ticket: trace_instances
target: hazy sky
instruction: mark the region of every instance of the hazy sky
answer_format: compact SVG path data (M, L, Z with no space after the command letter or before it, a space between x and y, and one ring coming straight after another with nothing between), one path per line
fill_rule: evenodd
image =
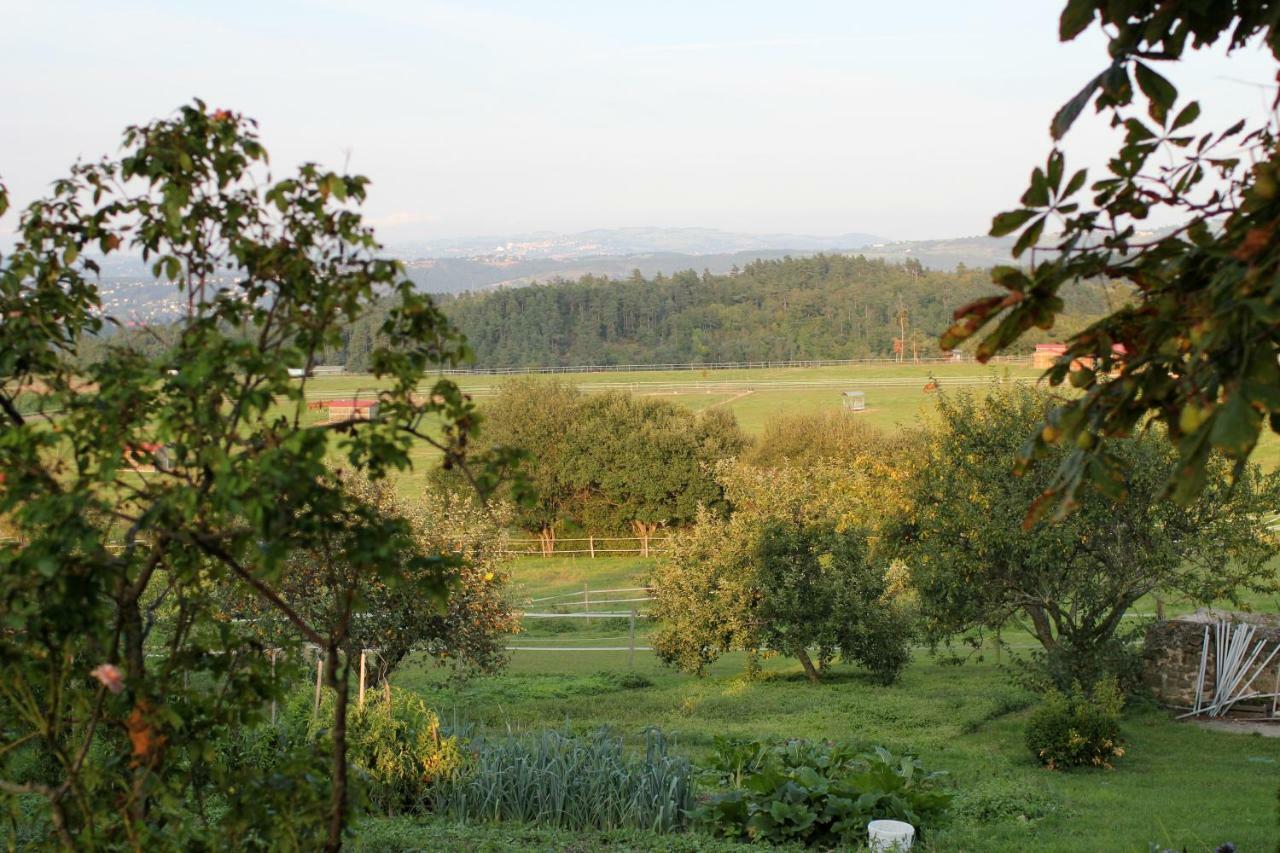
M122 126L167 114L194 96L257 117L277 175L304 159L350 168L374 179L367 211L389 240L644 225L831 234L856 230L904 239L984 233L993 212L1015 203L1031 167L1044 159L1049 118L1106 60L1099 36L1059 45L1055 25L1063 0L971 0L727 2L708 0L461 2L354 0L163 2L0 0L0 173L19 205L36 196L75 159L115 151ZM1172 77L1206 99L1206 119L1260 111L1275 69L1270 59L1253 51L1229 63L1198 60ZM1108 140L1096 121L1073 132L1068 153L1098 159Z

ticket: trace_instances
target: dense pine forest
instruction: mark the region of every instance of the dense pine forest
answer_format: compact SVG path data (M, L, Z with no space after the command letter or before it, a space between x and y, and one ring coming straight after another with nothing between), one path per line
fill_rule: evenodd
M690 271L646 278L636 273L624 281L593 277L441 298L446 313L468 337L479 367L509 367L859 358L892 355L894 339L906 331L907 354L937 356L937 338L950 323L955 308L992 292L989 270L959 267L949 272L931 271L912 261L900 265L857 256L825 255L757 261L721 276ZM374 341L376 321L372 318L348 330L346 351L330 353L332 361L360 370ZM1076 286L1066 325L1075 326L1106 310L1107 297L1101 285ZM1041 338L1028 337L1022 344L1028 348ZM1061 327L1045 335L1054 337L1066 330Z

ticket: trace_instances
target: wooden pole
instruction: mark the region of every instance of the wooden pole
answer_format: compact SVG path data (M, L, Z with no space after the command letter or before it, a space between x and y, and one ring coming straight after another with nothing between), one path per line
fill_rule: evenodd
M318 651L316 663L317 664L316 673L315 695L313 715L318 714L320 705L322 680L323 658L323 654Z
M363 708L364 704L366 681L366 652L363 648L360 653L359 676L358 699L358 707Z
M594 539L593 535L589 535L589 545L590 557L594 559L595 558Z
M584 582L583 587L584 585L584 614L589 614L590 608L589 587L588 582ZM589 617L584 619L584 624L591 625Z
M629 626L629 668L634 671L636 643L636 609L634 606L630 609Z
M1165 608L1163 599L1159 596L1156 596L1155 600L1156 608L1156 616L1159 621L1165 621Z
M273 688L273 692L275 688L276 656L277 650L273 649L269 652L270 657ZM271 722L273 726L276 723L277 715L277 700L273 697L271 704Z

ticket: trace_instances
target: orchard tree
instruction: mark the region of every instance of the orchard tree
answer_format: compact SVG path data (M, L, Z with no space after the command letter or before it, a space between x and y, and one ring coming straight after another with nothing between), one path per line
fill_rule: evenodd
M519 379L504 384L496 399L485 404L485 442L538 449L528 467L528 480L537 492L537 500L517 511L516 522L531 530L552 530L565 521L598 532L617 532L634 528L650 532L660 526L682 524L694 519L699 505L723 510L723 495L711 469L718 461L738 455L748 443L730 412L714 409L696 414L669 401L638 397L622 392L586 393L574 386L555 380Z
M909 454L884 453L893 443L873 433L857 434L857 447L835 438L818 443L840 449L841 458L786 464L786 450L796 434L809 433L822 422L805 418L802 423L778 425L771 433L782 436L774 450L765 449L762 456L777 463L768 467L728 462L718 465L717 476L734 511L726 518L703 509L695 524L673 536L671 550L656 566L652 579L656 600L653 614L659 625L652 642L661 659L682 669L700 673L726 651L747 651L754 666L760 655L779 654L797 659L810 680L816 681L836 658L863 665L882 681L893 682L908 659L908 645L913 632L913 616L903 600L904 589L888 557L881 532L888 519L905 508L900 497L913 465Z
M1060 38L1070 40L1096 25L1108 38L1107 64L1054 116L1050 131L1055 144L1043 168L1035 168L1020 207L994 217L992 236L1018 234L1013 254L1030 258L1026 267L997 266L992 278L1005 292L961 307L941 344L950 349L995 322L976 347L983 360L1010 346L1032 328L1050 329L1063 309L1063 290L1096 279L1126 282L1133 288L1128 302L1067 339L1068 350L1046 374L1053 386L1067 381L1081 392L1059 400L1018 455L1019 471L1036 459L1052 456L1059 466L1028 514L1028 524L1055 506L1057 518L1079 505L1087 481L1119 497L1126 488L1125 466L1115 443L1156 420L1177 452L1163 479L1166 492L1185 504L1214 483L1217 454L1228 456L1240 476L1264 426L1280 432L1280 239L1280 161L1272 107L1223 127L1204 127L1199 102L1183 99L1169 77L1186 51L1223 46L1228 54L1260 45L1280 59L1280 4L1272 0L1068 0L1060 18ZM1057 143L1090 104L1124 132L1123 141L1101 177L1070 169ZM1152 234L1147 220L1176 221L1176 227Z
M455 364L468 351L429 298L416 293L397 262L384 258L358 212L368 181L306 164L285 179L272 178L252 120L196 102L167 119L125 130L122 156L79 165L21 214L17 245L0 263L0 513L17 538L0 544L0 795L40 798L54 838L65 847L192 848L278 842L334 850L344 842L349 812L345 723L357 614L366 606L360 584L340 591L332 617L314 621L284 598L280 581L294 555L319 551L397 593L445 603L451 577L446 558L423 547L404 518L382 514L330 477L326 459L363 472L374 482L408 466L415 441L436 443L447 466L463 467L476 417L472 403L448 380L436 380L426 396L413 393L436 366ZM227 620L219 607L228 589L257 597L293 627L284 658L302 640L321 649L333 702L327 775L311 753L292 755L293 780L238 771L220 763L212 744L229 729L255 724L284 689L288 666L273 668L251 625ZM101 260L125 253L140 255L158 281L170 285L180 310L172 346L150 358L124 340L86 368L75 359L77 342L110 324L97 281ZM289 378L289 368L306 368L379 298L392 299L372 361L380 407L373 420L314 424L305 402L307 383ZM508 453L498 448L471 473L481 487L493 487Z
M507 662L506 638L519 630L519 620L510 600L505 506L484 505L469 495L449 496L429 491L413 501L397 498L393 483L370 480L359 471L336 476L351 497L382 517L403 519L417 547L401 554L397 577L408 582L392 584L320 549L298 551L287 559L279 584L280 597L314 624L330 625L343 615L342 596L354 588L362 604L353 617L350 631L354 648L377 650L369 663L369 684L384 683L411 652L422 652L461 675L496 672ZM252 617L268 643L277 644L293 627L260 599L242 592L235 609ZM442 577L450 590L446 607L416 591L416 584ZM414 561L415 554L438 555L439 560L426 564Z
M1244 469L1232 486L1229 467L1220 457L1206 460L1206 487L1196 500L1180 505L1161 499L1162 483L1172 454L1162 436L1152 431L1115 443L1113 451L1123 468L1126 498L1116 503L1094 488L1080 493L1076 511L1057 524L1038 523L1028 530L1021 524L1026 505L1047 487L1053 471L1038 468L1017 479L1007 474L1027 432L1041 420L1052 398L1026 385L995 387L987 393L951 392L939 398L939 421L929 435L925 457L913 484L913 506L893 533L910 568L928 637L936 641L981 628L998 628L1010 620L1021 623L1042 647L1048 674L1065 690L1074 682L1091 685L1113 668L1123 668L1127 650L1117 638L1124 617L1141 597L1157 592L1176 593L1192 601L1236 600L1244 592L1273 592L1280 588L1269 561L1277 552L1264 520L1280 499L1280 483L1275 475L1264 477L1254 468ZM1049 461L1058 463L1066 451L1056 450Z

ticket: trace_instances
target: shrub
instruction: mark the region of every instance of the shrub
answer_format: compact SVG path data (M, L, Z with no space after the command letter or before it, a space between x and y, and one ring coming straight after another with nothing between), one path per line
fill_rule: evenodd
M1126 754L1119 735L1119 719L1124 700L1114 678L1099 681L1089 696L1076 689L1067 695L1055 690L1048 693L1044 702L1032 715L1026 728L1026 744L1034 756L1050 769L1065 769L1075 767L1112 767L1111 761Z
M687 760L669 755L665 738L656 728L646 731L646 750L641 756L627 755L620 740L603 729L585 738L564 732L547 732L534 739L508 738L492 742L479 739L471 744L465 769L437 787L430 802L439 815L468 822L517 821L571 830L605 830L628 828L667 832L685 827L693 807L692 767Z
M462 764L462 753L456 739L442 736L438 717L416 695L392 688L389 700L379 697L353 712L349 734L349 755L366 779L369 802L380 811L392 814L422 802L435 781L458 770Z
M937 825L946 814L952 794L942 789L942 773L926 771L919 759L909 755L896 757L881 746L866 754L852 745L795 740L776 744L718 738L708 774L724 789L708 796L698 811L699 821L721 836L738 839L830 847L866 844L866 822L875 819L896 819L909 822L920 831Z
M363 780L367 803L379 813L395 814L419 804L427 797L430 786L441 777L456 772L462 765L462 753L456 738L443 736L438 718L417 695L394 688L370 693L363 708L352 708L348 728L348 755L358 777ZM313 694L308 690L298 691L282 709L276 723L230 732L219 745L224 761L231 766L250 767L263 774L278 773L297 761L299 755L324 755L329 749L327 721L333 697L326 695L318 715L314 713Z

